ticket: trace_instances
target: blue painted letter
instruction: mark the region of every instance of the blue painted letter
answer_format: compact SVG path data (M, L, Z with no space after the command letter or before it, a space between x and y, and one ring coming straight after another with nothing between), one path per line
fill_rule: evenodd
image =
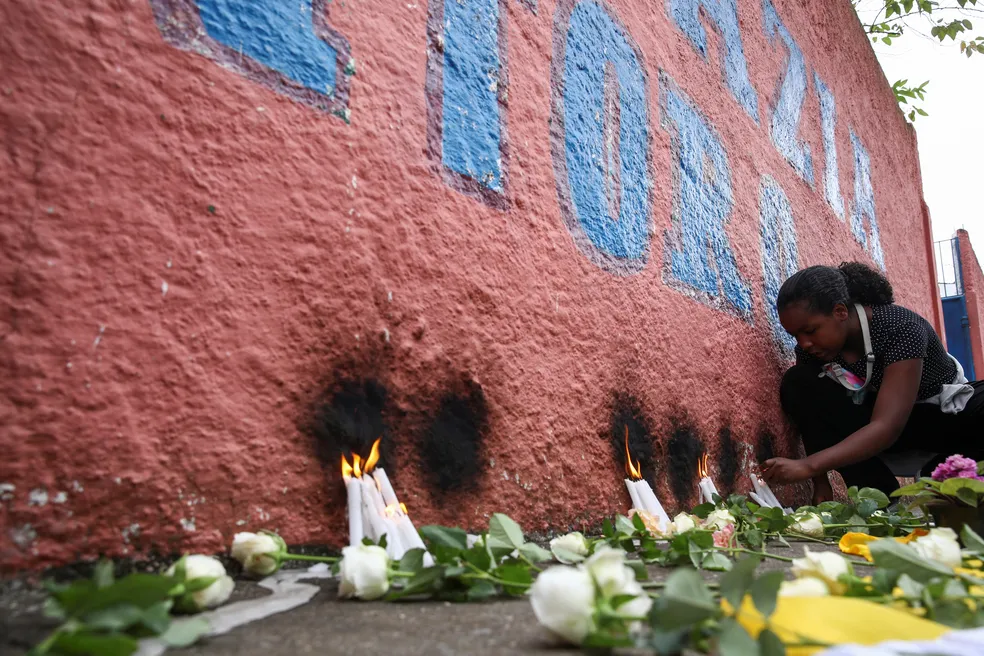
M326 0L301 0L291 3L274 0L190 0L178 3L161 0L151 0L157 26L166 40L177 47L199 53L253 80L306 104L339 114L347 120L348 77L354 73L354 61L350 61L348 41L326 25Z
M740 274L725 228L733 203L730 174L725 151L718 136L667 75L661 73L660 82L661 126L671 134L672 156L677 165L673 178L674 189L673 226L666 234L667 269L664 276L668 283L682 286L685 291L697 291L709 304L737 312L747 318L752 308L750 288Z
M493 204L501 203L506 184L502 158L503 126L500 96L505 93L505 67L500 55L500 40L504 39L500 23L505 9L499 0L430 0L431 58L428 73L428 99L431 115L430 135L432 151L437 152L448 183L466 193L473 193Z
M555 42L562 45L562 52L555 54L553 91L554 95L552 144L558 190L566 223L578 245L593 262L614 273L628 273L640 270L645 264L649 243L650 180L648 167L649 127L646 78L637 53L624 29L596 2L586 0L574 5L567 21L558 20Z
M774 179L767 175L762 177L760 191L761 253L763 270L764 298L765 310L771 325L774 340L783 357L789 359L796 341L785 331L780 323L776 303L779 290L782 283L798 270L797 238L790 204L784 192Z
M783 23L770 0L763 0L764 31L774 46L777 34L785 44L788 54L786 71L780 78L779 88L774 101L770 125L772 142L802 178L812 186L814 182L813 164L809 145L799 139L799 125L807 88L807 77L805 63L802 52Z
M869 154L859 139L852 130L850 135L854 152L854 200L852 205L851 230L857 242L863 246L869 253L874 261L883 269L885 268L884 256L880 240L880 233L876 215ZM865 233L864 221L866 217L868 221L870 234Z
M836 108L835 99L832 93L815 72L814 81L819 100L821 119L822 136L825 154L824 187L825 198L837 216L844 221L844 204L840 189L837 149L835 139L836 117Z
M699 16L701 7L724 41L722 52L722 66L725 79L733 95L752 118L758 123L758 106L756 92L750 81L738 22L736 0L668 0L668 7L672 17L678 27L689 39L694 47L706 58L707 54L707 36Z

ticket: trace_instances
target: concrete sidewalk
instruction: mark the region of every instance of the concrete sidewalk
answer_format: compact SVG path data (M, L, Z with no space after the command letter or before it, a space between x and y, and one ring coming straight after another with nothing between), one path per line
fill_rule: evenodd
M188 649L168 651L175 656L291 656L303 654L383 654L428 656L458 654L582 654L580 650L557 647L546 632L540 628L527 599L455 604L444 602L409 602L397 603L342 601L337 599L337 581L316 579L309 582L322 588L308 604L241 627L228 634L206 639ZM56 624L41 615L42 592L10 585L9 590L0 596L0 656L24 656L32 645L42 640ZM270 594L253 581L240 580L230 603ZM771 545L770 552L786 556L801 556L803 543L793 543L791 549ZM759 566L759 572L788 568L788 563L768 558ZM662 580L675 570L652 567L650 579ZM835 545L808 544L812 551L838 551ZM706 580L717 580L719 573L705 572Z

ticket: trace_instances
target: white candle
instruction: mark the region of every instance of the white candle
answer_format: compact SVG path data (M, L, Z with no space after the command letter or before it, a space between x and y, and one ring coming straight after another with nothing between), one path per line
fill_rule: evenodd
M749 493L749 495L759 506L764 507L769 507L771 506L754 491Z
M670 520L647 480L642 480L637 482L640 497L647 511L661 521L661 527L665 529L669 525Z
M379 468L374 471L372 475L378 485L383 501L386 506L394 506L399 507L399 501L384 469Z
M349 534L349 545L354 546L360 544L364 536L363 517L362 490L359 480L349 476L345 478L345 483L347 494L347 507Z
M636 487L635 482L629 479L624 479L625 484L631 499L632 507L639 510L644 510L646 509L639 496L639 493Z
M371 479L364 477L359 479L362 490L362 498L364 517L366 519L371 530L368 536L375 542L379 541L383 535L387 533L387 528L385 519L375 506L370 490L376 491L375 484Z

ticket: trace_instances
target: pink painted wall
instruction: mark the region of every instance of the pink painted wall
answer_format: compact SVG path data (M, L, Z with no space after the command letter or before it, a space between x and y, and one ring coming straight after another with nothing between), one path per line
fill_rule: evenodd
M975 371L979 380L984 376L984 276L978 259L970 240L969 232L961 229L957 231L956 235L959 241L961 272L967 304L967 314L970 319L970 339Z
M254 66L165 40L153 14L189 2L13 2L0 9L0 127L4 133L0 278L0 567L7 572L95 556L224 549L236 530L278 529L290 543L341 544L345 534L344 493L335 461L322 465L305 427L317 395L346 379L375 378L389 391L386 419L391 442L387 470L417 523L442 522L482 529L493 512L505 510L531 530L561 529L593 522L629 504L612 442L613 394L634 396L648 425L653 454L646 472L669 507L692 504L669 464L679 444L710 449L712 474L747 469L770 431L779 454L796 451L777 407L777 386L784 364L774 345L763 276L777 265L763 254L760 196L764 175L775 181L791 207L799 266L873 257L851 234L851 215L856 193L852 130L870 156L871 184L885 266L901 302L939 323L913 131L907 126L847 0L808 3L776 0L775 9L803 53L808 80L796 135L811 148L815 184L806 183L775 146L769 128L788 54L765 35L761 2L739 0L736 13L759 120L744 112L721 72L722 37L703 14L708 56L702 57L661 1L614 0L603 6L635 48L646 82L648 206L645 257L625 271L599 265L578 246L561 208L552 104L563 98L554 59L572 4L501 2L499 50L509 74L496 93L508 143L501 154L509 179L503 194L451 182L427 124L441 98L428 91L428 63L449 47L428 28L428 2L331 2L327 22L346 39L357 66L344 97L322 105ZM744 313L674 282L666 233L679 234L679 206L679 160L659 97L674 85L716 134L726 154L733 200L723 230L752 303ZM443 397L468 386L482 389L488 412L470 488L435 486L423 448ZM814 73L821 77L836 100L836 174L847 215L841 220L826 201L825 150Z

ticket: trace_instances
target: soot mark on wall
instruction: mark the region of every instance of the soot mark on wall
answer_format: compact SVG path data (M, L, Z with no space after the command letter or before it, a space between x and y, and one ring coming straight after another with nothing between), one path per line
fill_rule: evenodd
M771 458L776 456L774 445L775 441L775 436L769 429L762 427L759 432L759 436L756 445L755 455L758 463L761 463Z
M315 402L308 428L315 442L315 452L324 467L340 476L340 461L343 454L351 461L351 453L357 453L364 458L369 454L373 442L381 437L379 466L385 466L393 446L392 441L389 437L385 419L387 405L388 391L379 381L371 378L361 379L345 379L326 389Z
M730 427L726 426L719 431L719 441L717 483L721 490L729 493L733 492L739 469L739 456L736 443Z
M451 492L469 488L475 485L480 474L484 439L488 429L488 406L483 390L477 382L467 380L462 389L445 393L425 430L421 452L423 467L435 488L441 492Z
M610 431L610 440L616 461L622 464L623 471L627 471L625 446L626 434L628 434L628 445L630 454L641 466L643 477L651 481L655 470L655 464L652 433L649 423L642 410L640 402L634 396L620 392L614 394Z
M671 436L667 444L667 452L669 467L670 488L679 504L686 504L696 493L698 474L697 466L699 457L703 454L704 449L693 426L684 420L672 420L673 428Z

